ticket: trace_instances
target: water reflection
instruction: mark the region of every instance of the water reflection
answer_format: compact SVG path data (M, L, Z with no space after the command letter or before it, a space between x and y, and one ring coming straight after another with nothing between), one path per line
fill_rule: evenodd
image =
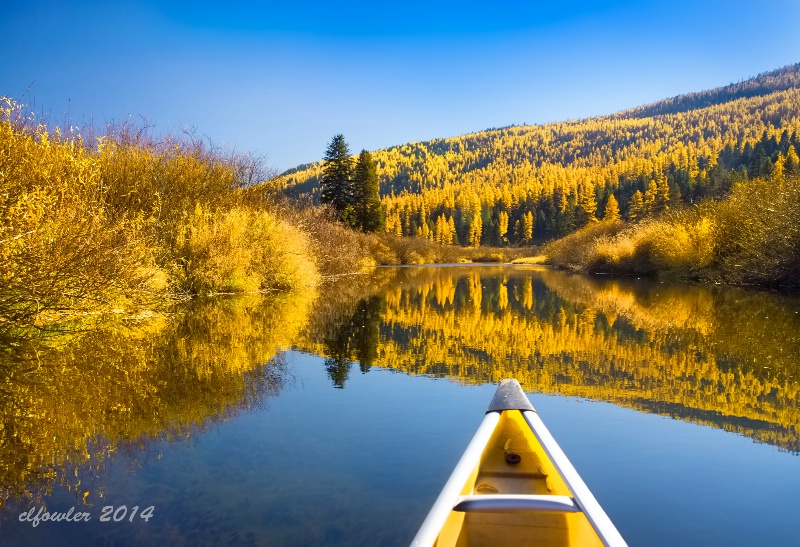
M313 295L294 295L280 298L258 296L210 301L199 301L168 314L144 318L126 324L118 323L46 337L35 344L23 336L8 340L0 367L4 371L0 396L0 506L14 498L22 504L44 497L59 483L75 493L79 499L92 500L103 495L102 473L108 459L125 452L134 461L148 458L154 440L184 440L211 424L258 405L281 389L286 381L285 366L277 356L280 348L289 347L306 320Z
M323 350L326 357L325 366L333 385L338 388L343 388L355 361L357 362L361 372L366 373L372 366L378 356L378 350L380 343L380 328L384 307L384 300L376 295L361 300L358 304L356 312L336 329L333 335L325 337L322 341Z
M350 310L335 322L311 321L305 335L305 348L326 356L327 370L335 387L344 387L354 362L361 363L362 373L374 365L410 373L449 377L464 383L496 382L505 377L517 377L528 390L591 398L722 428L795 452L800 451L797 428L800 423L800 301L793 297L728 288L589 278L539 267L405 268L380 271L381 282L373 284L371 295L360 300L352 293L342 296L331 290L325 306Z
M794 452L800 451L800 322L798 298L719 287L693 287L628 280L591 279L535 267L434 267L379 269L373 275L346 279L326 288L322 296L299 294L277 298L260 296L194 302L173 312L126 323L97 325L80 333L55 332L34 344L28 336L0 342L0 506L15 498L23 505L43 497L59 483L90 503L104 492L103 469L116 454L125 453L130 461L159 456L151 453L155 440L183 441L221 420L263 403L282 389L288 380L285 366L276 358L281 348L294 347L325 357L325 367L332 386L345 389L353 374L363 374L376 367L453 379L462 383L490 383L513 375L529 390L590 398L725 429Z

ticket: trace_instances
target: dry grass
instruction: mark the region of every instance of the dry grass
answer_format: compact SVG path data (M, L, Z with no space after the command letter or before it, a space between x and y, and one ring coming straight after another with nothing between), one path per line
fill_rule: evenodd
M532 265L541 264L547 262L547 255L536 255L535 256L519 258L512 260L512 264Z
M400 264L405 265L443 263L456 263L468 261L465 250L456 246L444 245L419 237L399 237L386 234L377 237L377 242L372 246L377 262L383 265Z
M311 206L301 207L286 201L275 203L270 201L270 195L262 198L281 220L295 227L308 237L308 252L313 256L320 274L325 277L335 277L360 272L376 264L370 249L372 237L345 227L337 221L333 212L328 207Z
M300 205L289 201L273 202L273 195L259 194L247 197L257 203L265 204L281 218L300 229L310 237L312 253L323 276L332 277L359 272L371 267L383 265L408 265L483 262L510 262L515 258L531 253L531 248L492 248L488 247L468 248L442 244L420 237L400 237L390 234L366 234L349 229L338 223L332 211L323 206Z

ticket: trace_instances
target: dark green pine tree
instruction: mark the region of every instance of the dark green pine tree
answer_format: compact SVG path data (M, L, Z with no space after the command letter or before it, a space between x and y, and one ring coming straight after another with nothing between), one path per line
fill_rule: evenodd
M353 165L348 146L342 134L336 134L329 144L324 158L323 171L320 181L322 203L331 205L337 213L340 219L349 224L351 223L353 207L352 174Z
M357 161L353 178L353 200L356 226L361 228L363 232L383 232L385 225L385 221L379 197L379 179L375 164L370 153L366 150L362 150Z

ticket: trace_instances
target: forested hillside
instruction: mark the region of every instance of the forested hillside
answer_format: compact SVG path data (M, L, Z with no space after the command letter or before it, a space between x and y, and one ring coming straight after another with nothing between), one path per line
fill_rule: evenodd
M562 236L613 211L608 199L613 195L624 218L634 221L707 198L727 196L735 182L771 175L776 170L789 174L800 169L798 133L800 126L800 63L718 89L680 96L608 116L533 126L515 126L378 150L372 154L377 162L387 232L403 235L418 235L448 244L475 245L501 245L543 241ZM298 167L283 174L276 182L289 193L318 195L321 163Z

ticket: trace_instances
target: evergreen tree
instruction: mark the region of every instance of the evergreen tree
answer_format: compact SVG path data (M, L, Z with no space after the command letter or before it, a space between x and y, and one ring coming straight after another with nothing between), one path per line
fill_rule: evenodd
M679 185L675 183L669 183L669 200L672 205L670 207L676 208L680 206L682 199L682 195L681 190ZM730 178L728 175L727 179L727 187L730 187Z
M752 143L748 141L745 145L743 149L740 161L742 163L750 170L750 165L752 161L754 152ZM762 149L762 155L763 153L763 147Z
M654 209L654 213L661 214L669 209L670 195L670 190L668 182L665 178L656 182L656 191Z
M517 220L515 221L513 229L513 234L516 241L521 243L524 239L524 229L521 222L524 222L524 216L523 219Z
M357 161L352 181L353 203L356 226L365 232L383 232L385 228L385 220L379 196L379 189L380 183L375 164L370 153L366 150L362 150ZM427 228L426 220L423 215L422 225Z
M768 159L765 149L762 143L758 142L753 149L753 153L748 165L748 172L751 177L755 177L761 174L762 169L766 169L765 160Z
M779 143L779 150L785 155L788 150L790 143L790 137L788 131L785 128L781 135Z
M342 134L336 134L328 145L324 159L323 171L320 181L322 203L330 204L338 214L340 219L347 223L352 217L353 205L352 178L352 162L348 146Z
M448 244L457 244L458 242L457 234L453 217L448 218L448 230L450 238L448 242L446 237L444 242Z
M754 176L767 177L771 175L775 167L769 157L763 157L759 162L757 172L753 173Z

